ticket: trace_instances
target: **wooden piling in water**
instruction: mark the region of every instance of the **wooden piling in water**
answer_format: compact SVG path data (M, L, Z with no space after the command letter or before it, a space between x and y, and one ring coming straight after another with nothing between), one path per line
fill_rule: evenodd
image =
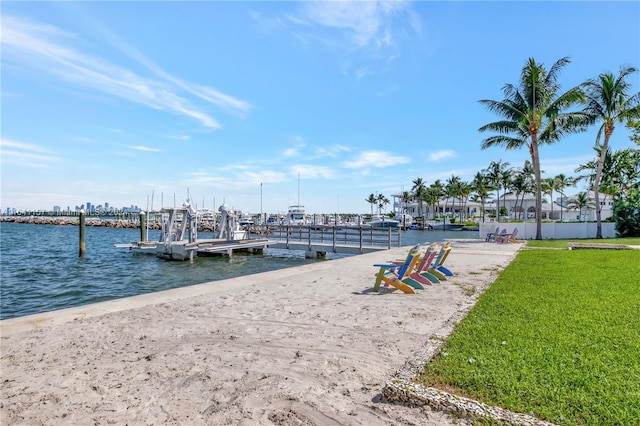
M85 253L86 249L85 244L85 215L84 211L81 211L79 217L79 257L83 257Z
M140 221L140 241L142 242L147 241L146 217L146 216L144 212L140 212L139 218L140 217L139 223Z

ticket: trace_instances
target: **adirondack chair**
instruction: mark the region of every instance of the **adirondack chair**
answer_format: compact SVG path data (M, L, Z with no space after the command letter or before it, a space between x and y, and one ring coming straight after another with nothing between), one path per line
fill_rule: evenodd
M515 228L510 237L509 236L509 241L515 243L520 243L520 239L519 241L516 237L518 233L518 228Z
M424 285L410 277L411 274L414 270L416 265L420 259L419 244L410 250L403 264L394 263L380 264L374 264L374 266L380 268L376 274L376 279L373 290L379 292L380 286L384 281L385 287L392 286L406 293L415 294L417 289L424 289Z
M410 275L411 278L423 284L428 285L437 284L441 281L433 272L433 263L438 253L436 249L436 244L433 244L428 247L421 260L416 266L414 271ZM437 270L436 273L440 274Z
M513 234L507 232L506 227L501 233L496 235L494 239L496 243L508 243ZM517 227L516 230L517 232Z
M485 242L490 242L494 241L496 235L499 234L500 230L500 229L498 226L495 231L487 233Z
M436 258L433 262L432 266L429 272L437 276L440 280L446 279L446 276L453 276L453 273L447 268L442 265L448 256L451 250L450 242L445 242L442 246ZM436 272L441 274L442 278L435 273Z

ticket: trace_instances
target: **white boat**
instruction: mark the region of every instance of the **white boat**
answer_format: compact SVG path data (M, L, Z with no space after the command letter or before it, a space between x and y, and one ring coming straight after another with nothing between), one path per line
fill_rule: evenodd
M216 221L216 213L207 209L202 209L197 211L197 219L198 223L215 225Z
M290 206L286 216L285 215L284 224L289 225L299 226L307 224L304 206L300 205L294 205Z
M465 225L463 224L456 224L449 223L445 224L445 230L450 231L462 231Z
M373 228L397 228L399 224L399 221L380 215L373 215L369 224Z
M413 218L411 215L407 214L402 214L398 216L399 218L399 227L403 229L410 229L413 224Z
M243 213L240 218L238 222L239 225L242 226L249 226L254 224L254 221L252 217L249 213Z

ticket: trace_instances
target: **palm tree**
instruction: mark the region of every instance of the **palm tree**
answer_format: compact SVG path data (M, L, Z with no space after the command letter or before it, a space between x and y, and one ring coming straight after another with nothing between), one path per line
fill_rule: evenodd
M560 71L570 60L566 57L559 60L547 71L543 64L536 63L531 57L522 69L519 86L508 84L503 88L505 99L501 101L481 100L480 103L504 119L481 127L479 132L492 131L500 133L482 141L482 150L494 146L503 146L507 149L521 149L524 145L528 148L535 174L536 190L536 239L542 239L541 215L542 205L541 176L539 150L539 145L555 143L567 134L584 131L589 121L589 115L585 112L562 112L578 103L584 102L584 93L580 87L575 87L560 95L560 86L557 82Z
M640 114L640 93L629 95L630 85L625 79L638 70L632 67L622 67L617 78L611 73L600 74L598 78L591 79L583 84L587 92L587 104L585 110L592 115L598 121L602 123L596 137L596 146L600 146L600 139L604 132L604 138L593 185L596 207L596 220L597 224L596 239L602 239L601 218L601 211L599 199L599 192L604 162L608 147L609 140L614 130L616 122L623 122L631 118L638 118Z
M499 203L500 197L500 190L503 186L505 180L505 176L509 173L509 168L508 170L509 163L500 161L492 161L489 166L487 170L484 171L490 183L496 191L496 221L499 221L499 215L500 207Z
M616 151L613 155L613 175L612 182L617 188L616 194L622 197L626 196L631 189L636 188L640 189L640 149L628 148L620 151Z
M635 185L640 185L640 150L636 150L631 148L612 153L609 146L604 156L604 161L602 164L602 173L599 186L599 193L605 194L605 199L600 203L596 203L597 210L601 211L602 207L606 202L606 196L610 196L615 199L623 197L628 190ZM576 172L587 171L587 174L583 175L578 179L588 180L589 188L593 189L595 186L596 175L599 163L599 159L603 157L601 153L602 146L593 147L596 152L596 159L583 164L576 168Z
M390 203L390 201L387 197L382 194L378 194L376 200L378 208L378 212L381 216L382 212L382 208L386 205ZM386 208L385 211L386 213Z
M583 217L583 209L592 210L596 207L592 199L589 197L587 192L580 192L568 203L568 207L573 208L579 210L580 216L585 218L582 220L586 221L586 212Z
M469 197L472 192L472 188L469 182L461 181L459 185L458 194L460 198L461 202L461 211L463 215L461 218L461 222L466 216L466 207L467 201Z
M492 188L488 178L485 174L481 172L477 172L473 179L471 183L471 187L480 200L482 212L482 221L485 222L485 203L489 196L489 192Z
M516 194L516 208L519 200L520 202L520 209L518 213L522 213L522 217L524 220L524 201L526 194L535 192L535 188L534 171L531 162L527 160L525 160L523 167L519 170L513 172L510 180L508 184L512 190L513 189ZM544 174L544 171L540 172Z
M413 184L412 191L419 204L419 216L423 216L423 212L422 205L426 189L425 183L424 183L423 179L418 177L412 182Z
M555 182L554 178L545 178L542 182L542 193L545 195L549 195L550 199L551 209L550 218L553 219L553 206L554 204L553 199L553 195L555 188Z
M369 203L370 203L371 207L371 216L373 216L373 207L377 202L377 197L372 193L364 200Z
M634 119L636 118L629 118L626 123L626 126L632 133L630 137L630 140L639 146L640 146L640 118Z
M461 179L457 176L453 175L446 180L444 187L445 204L444 209L446 214L446 212L449 198L452 198L452 207L453 211L452 214L452 218L455 211L455 198L458 193L458 186ZM446 218L443 222L443 230L447 229L446 228Z
M530 178L526 171L521 170L514 174L514 176L510 184L510 188L516 196L516 201L515 205L518 216L517 218L520 218L520 215L523 211L524 199L526 194L531 191L532 187ZM520 209L517 209L519 197L522 196L522 200L520 205Z
M435 214L437 213L439 201L444 194L444 186L439 178L434 183L429 186L431 193L429 197L432 201L434 205L434 213L433 217L435 220Z
M574 177L569 177L561 173L557 175L554 179L555 183L555 190L560 193L561 197L561 223L563 219L563 212L565 196L564 190L568 187L575 187L577 181Z

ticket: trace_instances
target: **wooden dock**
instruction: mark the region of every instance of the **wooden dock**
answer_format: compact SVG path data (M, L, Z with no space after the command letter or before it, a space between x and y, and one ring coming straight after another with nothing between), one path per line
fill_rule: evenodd
M385 228L374 228L363 226L329 226L307 225L298 226L280 225L273 225L262 228L261 232L269 237L268 247L292 250L304 250L306 258L325 258L327 253L362 254L388 249L401 246L400 234L397 229Z
M261 253L263 250L274 243L266 239L260 238L262 239L252 239L234 240L222 242L209 243L205 242L198 244L197 253L198 256L217 256L224 255L231 256L234 251L239 252Z
M143 240L126 244L114 244L118 248L128 248L135 252L153 253L162 258L170 260L192 260L197 256L217 256L224 255L231 256L235 252L262 253L268 248L304 251L307 258L326 258L328 253L354 254L363 254L402 246L398 229L361 226L293 225L271 225L254 228L251 235L248 231L236 229L235 224L227 226L226 232L215 234L213 239L197 238L194 225L186 222L186 220L176 221L176 217L181 214L186 218L190 218L188 209L170 209L169 218L165 220L161 237L158 241L147 241ZM221 235L225 238L214 238Z

